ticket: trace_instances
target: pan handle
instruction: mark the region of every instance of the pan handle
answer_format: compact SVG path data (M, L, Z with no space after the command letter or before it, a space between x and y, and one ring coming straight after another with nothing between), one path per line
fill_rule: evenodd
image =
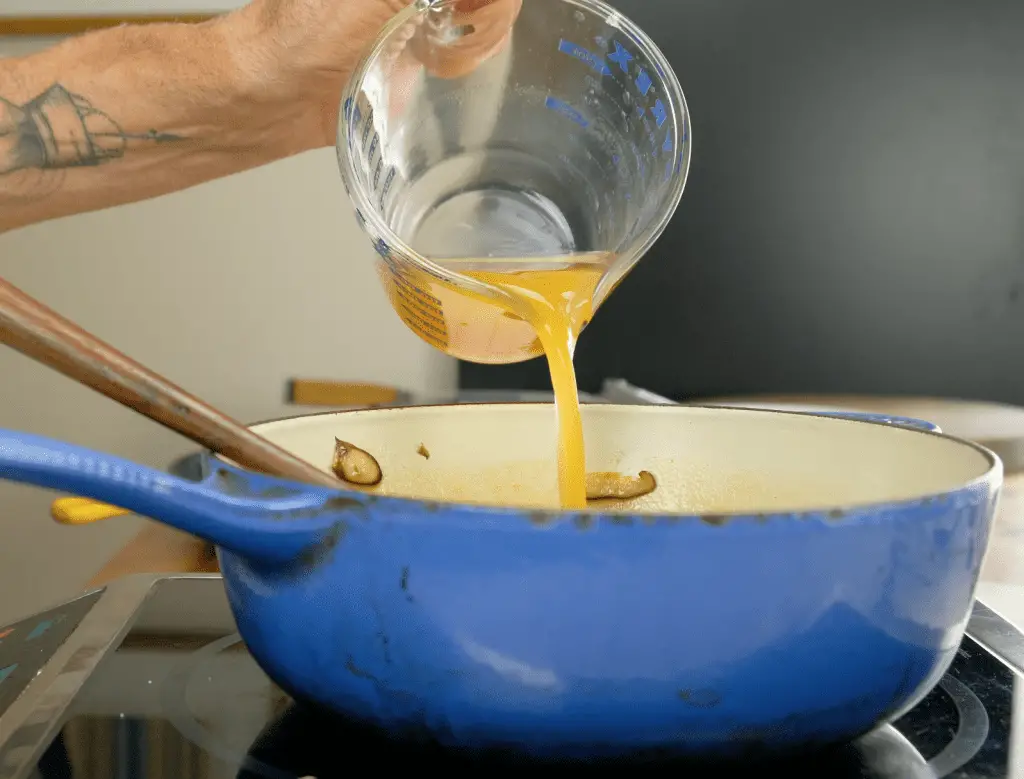
M815 415L849 419L855 421L861 421L878 423L921 430L928 432L941 433L939 426L927 421L914 418L884 414L841 411L828 411L826 412L810 412Z
M79 495L112 504L199 537L255 561L276 564L291 562L318 545L333 540L352 511L360 509L364 495L263 477L267 484L277 485L277 497L230 493L221 487L216 473L202 482L190 482L128 460L40 436L0 429L0 478Z
M631 384L623 379L604 379L601 396L610 402L631 405L676 405L675 401ZM939 426L932 423L914 418L875 413L846 411L801 411L790 412L822 416L845 418L855 421L866 421L916 429L937 433L941 432ZM757 406L759 408L771 407L769 403ZM741 402L737 407L744 408Z

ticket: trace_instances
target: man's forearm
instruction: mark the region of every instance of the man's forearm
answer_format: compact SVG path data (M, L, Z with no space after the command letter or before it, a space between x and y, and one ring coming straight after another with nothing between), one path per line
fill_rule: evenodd
M168 24L122 27L81 36L29 57L0 60L0 232L39 221L161 195L306 150L314 144L309 125L318 118L298 104L275 95L274 74L259 70L258 39L248 36L243 21L230 16L200 25Z

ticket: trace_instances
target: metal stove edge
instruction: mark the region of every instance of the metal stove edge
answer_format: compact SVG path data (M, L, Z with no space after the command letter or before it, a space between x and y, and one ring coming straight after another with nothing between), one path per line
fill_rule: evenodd
M1018 675L1024 677L1024 634L1007 620L980 600L976 600L965 633L1007 666Z
M61 726L66 711L101 661L117 648L136 620L140 610L154 593L161 582L180 579L222 579L219 574L139 574L122 578L103 587L85 591L64 602L68 604L99 592L103 593L74 631L54 653L24 691L0 717L0 779L19 776L36 763Z

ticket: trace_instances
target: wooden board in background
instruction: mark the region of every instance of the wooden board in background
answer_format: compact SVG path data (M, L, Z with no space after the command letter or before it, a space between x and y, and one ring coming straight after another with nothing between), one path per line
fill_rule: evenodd
M307 379L294 379L289 382L286 392L287 402L297 405L332 407L351 407L388 405L408 401L408 394L392 387L367 383L340 382L329 380Z

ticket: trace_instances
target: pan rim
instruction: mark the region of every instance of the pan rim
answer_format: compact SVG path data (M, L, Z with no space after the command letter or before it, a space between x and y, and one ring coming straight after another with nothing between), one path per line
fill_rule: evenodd
M887 415L878 415L880 419L839 416L832 414L737 406L687 404L670 406L593 403L584 405L608 409L631 409L633 413L683 413L679 409L764 415L768 414L822 418L837 424L864 424L896 429L905 433L938 437L972 450L984 458L988 465L982 473L949 489L907 498L827 505L804 509L776 509L760 512L749 510L741 511L667 514L663 512L625 511L595 509L530 508L385 495L379 496L345 489L341 484L337 491L388 505L428 505L437 509L449 508L475 515L494 517L511 514L531 516L535 524L547 524L576 517L633 517L651 520L662 518L677 520L715 518L715 524L750 518L763 525L766 518L781 517L801 518L826 517L832 521L853 515L863 515L896 509L905 510L973 491L995 482L993 490L998 494L1003 478L1002 462L996 453L977 442L933 430L899 425L884 421ZM488 409L512 407L554 407L552 402L504 402L463 404L455 403L416 404L328 410L269 419L247 425L251 429L306 419L359 414L400 413L404 411L471 407L484 414ZM205 450L206 457L220 465L246 471L211 451Z

